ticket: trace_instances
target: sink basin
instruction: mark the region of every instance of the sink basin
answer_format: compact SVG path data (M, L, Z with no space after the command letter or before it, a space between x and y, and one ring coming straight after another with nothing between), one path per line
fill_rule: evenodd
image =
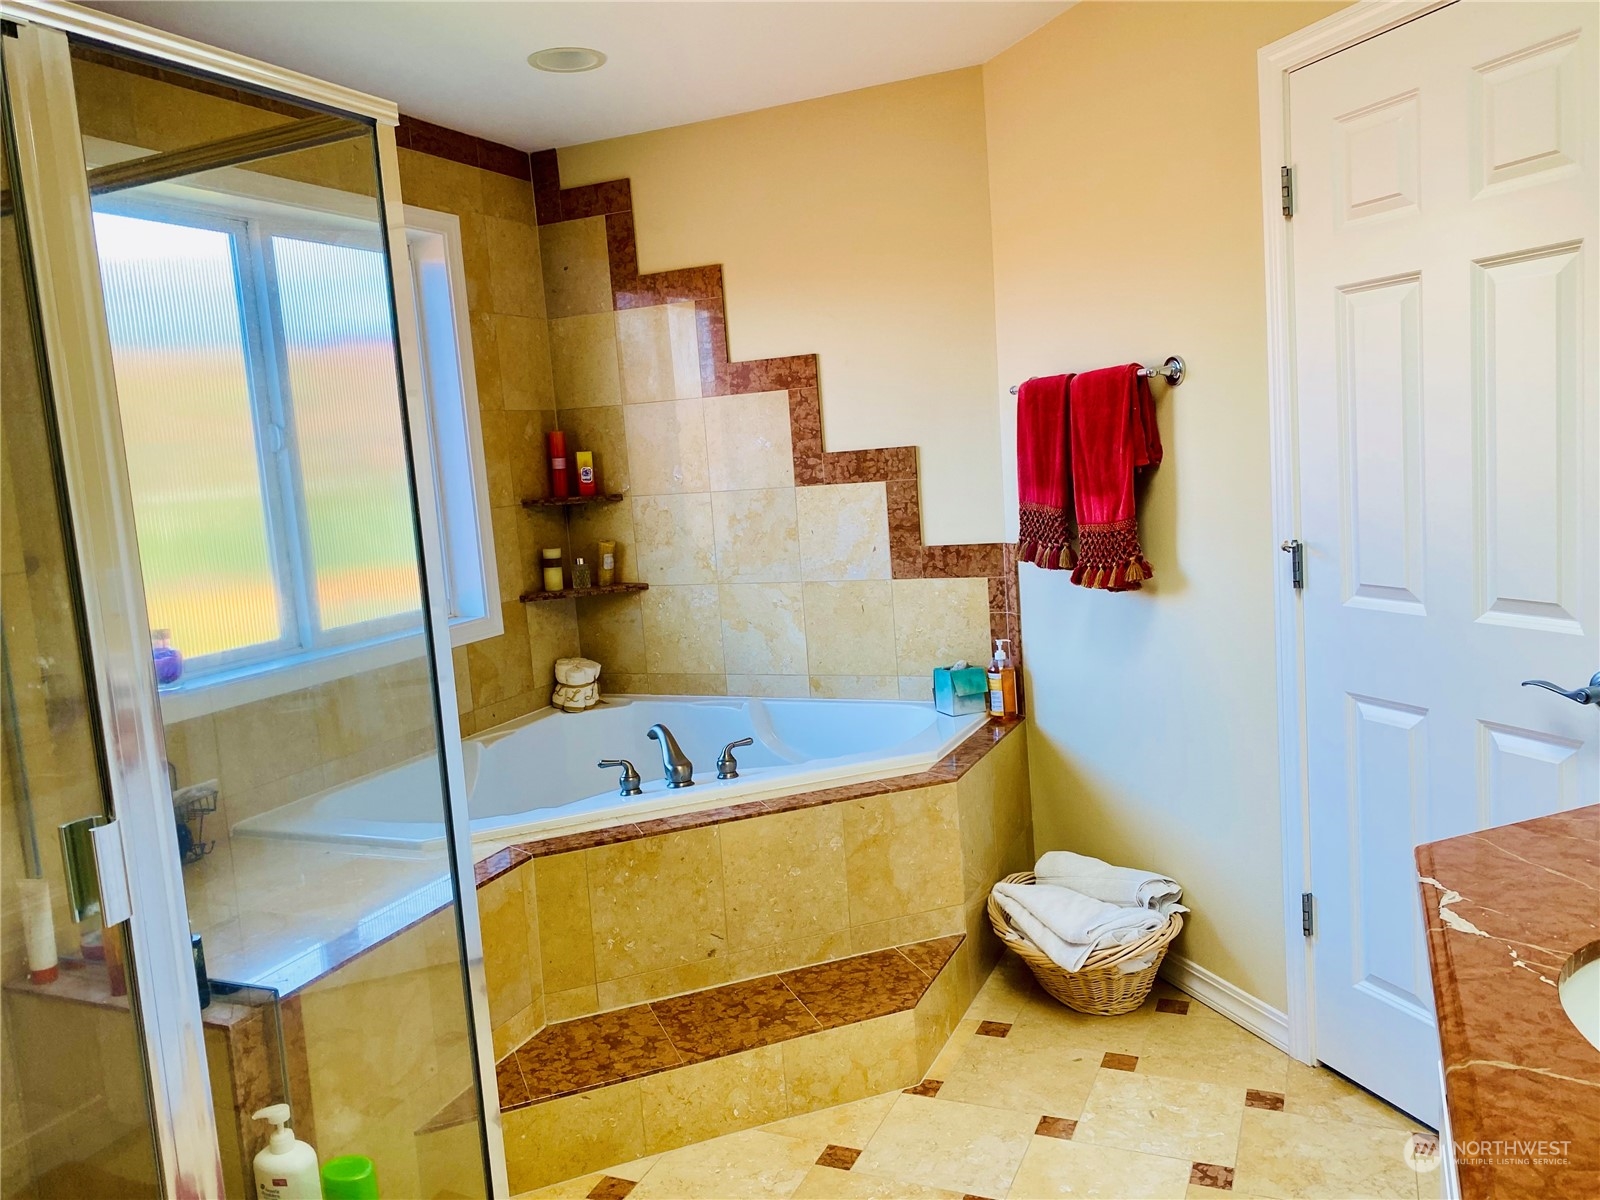
M1600 1050L1600 939L1580 948L1565 962L1558 981L1558 988L1562 1006L1571 1022L1593 1046Z

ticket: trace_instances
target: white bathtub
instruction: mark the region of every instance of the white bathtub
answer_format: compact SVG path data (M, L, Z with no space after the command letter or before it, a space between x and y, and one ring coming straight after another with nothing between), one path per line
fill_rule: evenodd
M983 723L984 716L947 717L925 702L641 696L612 698L586 713L569 714L547 709L463 741L473 842L503 844L560 831L572 831L924 770L948 754ZM374 849L428 851L442 845L441 791L436 760L429 755L238 822L234 835L360 843ZM660 748L645 732L654 723L666 724L694 765L695 786L676 790L666 787ZM599 759L631 759L644 781L641 796L618 795L616 769L597 769ZM715 762L724 744L747 737L756 744L736 750L739 778L717 780Z

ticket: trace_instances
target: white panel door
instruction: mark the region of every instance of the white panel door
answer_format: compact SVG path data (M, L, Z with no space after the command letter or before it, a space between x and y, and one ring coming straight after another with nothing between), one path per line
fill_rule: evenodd
M1292 227L1301 528L1307 552L1303 603L1311 862L1316 918L1313 952L1316 1057L1417 1116L1438 1126L1437 1042L1412 852L1418 843L1600 801L1600 713L1519 682L1536 676L1580 687L1600 665L1600 404L1597 400L1598 239L1596 5L1457 3L1294 73L1290 86L1290 134L1298 203Z

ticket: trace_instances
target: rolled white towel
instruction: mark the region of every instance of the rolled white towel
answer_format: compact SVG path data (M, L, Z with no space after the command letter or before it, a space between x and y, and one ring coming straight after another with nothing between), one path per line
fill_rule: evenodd
M1034 872L1039 882L1066 887L1111 904L1149 908L1167 916L1174 912L1189 912L1188 908L1179 903L1183 888L1174 880L1160 874L1111 865L1101 860L1067 851L1050 851L1039 859Z
M1000 883L993 889L1001 907L1018 930L1063 969L1078 971L1094 950L1107 945L1124 945L1163 928L1167 920L1154 910L1111 904L1064 887L1047 884L1027 885Z

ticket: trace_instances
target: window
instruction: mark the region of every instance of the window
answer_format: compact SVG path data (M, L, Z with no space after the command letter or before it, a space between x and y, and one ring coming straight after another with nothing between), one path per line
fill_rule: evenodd
M387 273L375 225L283 204L211 203L202 188L154 198L125 194L97 204L95 224L150 619L185 657L180 693L277 673L282 683L258 695L305 685L307 667L322 679L368 667L360 654L418 633L421 613L404 435L396 377ZM410 237L429 426L453 641L461 643L501 632L457 229L453 216L416 213L424 227Z

